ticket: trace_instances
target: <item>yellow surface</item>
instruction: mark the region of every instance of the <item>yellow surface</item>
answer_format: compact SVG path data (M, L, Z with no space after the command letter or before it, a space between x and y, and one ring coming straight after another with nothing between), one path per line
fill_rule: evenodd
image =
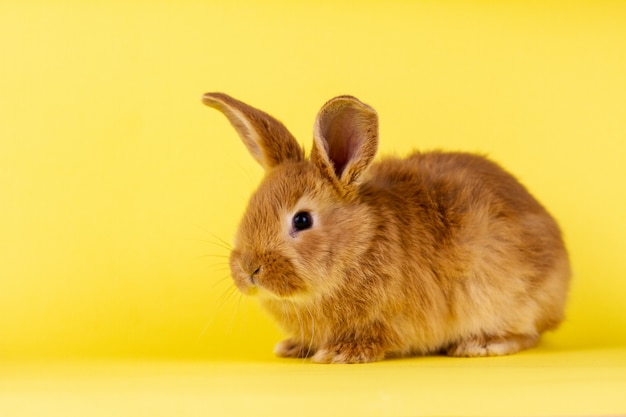
M495 416L567 415L571 416L624 414L626 399L626 349L576 352L533 351L510 357L467 360L440 357L413 359L363 365L326 365L304 364L298 361L245 362L99 361L33 364L29 366L9 367L0 377L0 415L13 417L58 415L63 416L231 416L299 416L308 417L456 415Z
M90 407L90 415L141 415L172 415L174 408L187 415L251 413L281 402L272 415L299 413L357 415L458 414L578 415L626 413L626 401L616 394L625 391L626 325L626 184L626 2L481 2L335 1L305 2L257 1L153 1L3 0L0 4L0 391L0 415L68 415ZM509 358L471 360L424 358L363 366L330 368L272 359L271 348L282 335L253 302L236 294L229 281L222 239L229 242L248 197L262 174L224 118L199 103L205 91L224 91L280 117L303 143L309 144L314 115L324 101L337 94L352 94L379 110L383 151L403 154L416 147L486 152L516 174L555 215L564 229L575 273L565 325L546 338L541 349Z

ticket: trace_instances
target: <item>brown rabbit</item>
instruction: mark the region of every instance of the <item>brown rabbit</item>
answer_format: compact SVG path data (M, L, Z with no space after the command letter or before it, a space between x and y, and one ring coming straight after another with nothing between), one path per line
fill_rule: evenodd
M315 121L313 148L309 159L285 126L267 114L221 93L206 93L203 102L225 114L248 149L266 171L264 179L251 198L239 228L230 257L230 267L235 284L244 294L255 294L291 337L276 345L275 353L281 357L309 358L318 363L353 363L377 361L389 357L445 352L453 356L482 356L510 354L536 345L542 332L556 327L562 320L570 273L568 257L557 223L514 177L484 157L465 153L415 153L404 159L390 157L373 164L378 144L377 112L350 95L337 97L324 104Z

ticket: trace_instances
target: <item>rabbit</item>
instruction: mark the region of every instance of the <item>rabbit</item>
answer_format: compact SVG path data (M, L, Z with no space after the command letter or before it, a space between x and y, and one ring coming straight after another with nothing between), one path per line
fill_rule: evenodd
M375 162L378 145L378 116L374 109L351 96L338 96L325 103L315 119L312 150L309 157L283 124L270 115L222 93L206 93L202 102L225 114L251 155L265 170L264 178L250 199L234 239L229 261L233 282L243 294L254 295L290 337L275 346L275 355L288 358L307 358L316 363L363 363L416 355L446 354L457 357L476 357L512 354L536 346L543 331L555 329L563 319L570 274L569 260L559 226L542 205L510 174L484 156L460 152L416 152L405 158L387 157Z

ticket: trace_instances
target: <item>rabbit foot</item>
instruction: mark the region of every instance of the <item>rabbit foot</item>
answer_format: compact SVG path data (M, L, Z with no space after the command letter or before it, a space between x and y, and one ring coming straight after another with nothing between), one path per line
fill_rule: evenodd
M312 345L307 345L290 338L288 338L278 343L274 348L274 352L277 356L285 358L306 358L312 355L314 351L311 346Z
M342 342L328 345L321 349L312 357L312 361L316 363L333 363L337 364L364 363L378 361L384 359L385 353L383 349L378 344L371 343Z
M497 356L512 354L535 346L539 340L539 335L506 335L508 336L492 337L484 336L476 337L476 336L463 340L448 347L447 352L447 356L464 357L474 357Z

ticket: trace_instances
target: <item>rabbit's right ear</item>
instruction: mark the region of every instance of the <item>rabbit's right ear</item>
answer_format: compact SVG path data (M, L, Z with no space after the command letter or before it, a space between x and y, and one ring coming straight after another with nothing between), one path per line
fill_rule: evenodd
M223 93L205 93L202 99L203 103L220 111L226 116L240 137L250 153L267 171L287 160L298 161L304 160L304 151L284 125L273 117L266 113L237 100Z
M340 192L345 194L354 191L363 178L365 173L375 157L378 146L378 116L374 109L351 96L340 96L332 99L323 106L318 114L314 128L314 141L311 159L323 176L330 180Z

